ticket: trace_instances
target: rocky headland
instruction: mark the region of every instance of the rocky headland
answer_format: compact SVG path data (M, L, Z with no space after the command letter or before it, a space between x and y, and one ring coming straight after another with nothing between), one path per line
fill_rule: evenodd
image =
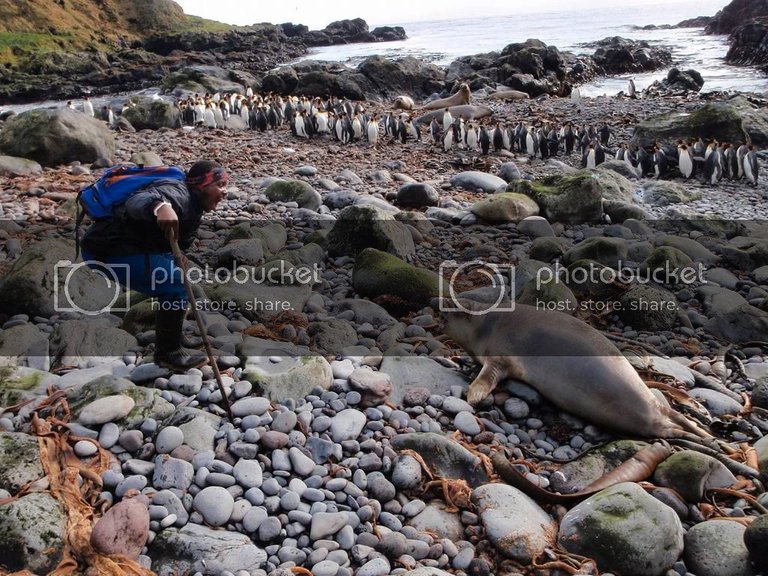
M157 45L145 65L174 97L122 97L109 104L118 113L113 125L76 109L35 110L0 118L0 466L0 570L45 573L66 569L117 574L408 576L548 573L696 576L752 575L768 569L768 343L768 185L765 169L768 123L765 95L702 93L698 72L673 68L662 82L637 95L586 98L571 90L583 76L646 66L655 49L617 37L600 42L594 57L578 59L535 40L455 61L447 70L411 59L369 58L355 70L311 62L275 68L255 55L217 52L233 38L229 32L188 36L185 53ZM190 165L199 158L214 158L231 173L226 200L204 222L189 253L197 297L222 376L220 387L210 366L174 375L151 362L155 343L153 303L73 263L76 192L114 163ZM558 380L555 394L509 377L475 407L466 401L467 388L482 367L446 328L451 302L509 310L511 302L571 315L608 338L662 403L714 438L658 438L617 431L628 416L597 397L581 403ZM363 130L300 137L288 124L275 125L233 111L228 119L189 125L177 98L242 90L247 83L256 93L246 101L256 111L291 100L293 111L356 119ZM690 175L678 158L700 140L754 155L760 173L723 163L719 174L703 163ZM476 140L453 142L436 111L436 133L425 104L465 83L472 101L453 110ZM266 26L238 32L299 51L321 36L293 25ZM507 345L517 333L499 310L499 325L476 340ZM544 335L534 365L565 362ZM358 38L368 26L341 23L328 36ZM489 270L506 272L504 299L482 276ZM569 125L587 139L567 152ZM184 329L199 344L201 332L190 318ZM642 150L656 159L649 164L628 159ZM405 127L394 136L385 132L392 121ZM148 50L122 49L142 59ZM593 168L596 147L606 156Z

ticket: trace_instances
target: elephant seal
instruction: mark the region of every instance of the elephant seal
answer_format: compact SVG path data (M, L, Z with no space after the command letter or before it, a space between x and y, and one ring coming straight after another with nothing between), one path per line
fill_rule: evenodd
M510 311L488 311L488 305L461 298L455 300L443 300L442 313L447 334L483 366L481 371L469 387L466 400L475 406L488 396L499 382L509 377L520 380L533 387L559 408L616 431L638 436L664 438L713 439L709 433L674 410L662 404L646 385L628 361L606 337L588 324L565 313L518 304Z
M462 83L460 86L458 91L449 97L435 100L427 103L421 107L425 110L438 110L453 106L466 105L470 104L471 94L468 84Z
M493 115L493 111L489 107L474 105L449 106L448 110L453 118L458 118L463 116L465 120L473 120ZM441 123L445 109L441 109L429 112L419 117L416 121L423 125L429 125L434 117Z
M413 110L414 106L414 101L411 97L403 95L399 95L395 100L393 105L394 109L405 110Z
M520 100L529 99L530 95L525 92L516 90L501 90L492 93L488 95L489 98L499 100Z

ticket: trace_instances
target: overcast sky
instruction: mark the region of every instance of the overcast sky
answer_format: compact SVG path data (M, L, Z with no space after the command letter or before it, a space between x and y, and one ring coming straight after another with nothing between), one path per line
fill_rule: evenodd
M369 26L386 25L436 19L503 15L529 11L541 12L554 10L597 9L603 6L615 6L617 0L546 0L535 2L520 0L403 0L257 0L176 0L187 14L196 15L230 24L247 25L262 22L280 23L287 22L305 24L311 29L322 29L333 21L361 17ZM650 5L664 0L619 0L622 5ZM722 7L729 1L723 0Z

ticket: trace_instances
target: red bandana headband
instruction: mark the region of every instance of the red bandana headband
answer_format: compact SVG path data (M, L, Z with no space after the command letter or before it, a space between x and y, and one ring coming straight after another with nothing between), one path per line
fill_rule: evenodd
M210 184L220 182L222 181L226 183L228 180L228 175L225 169L221 167L217 167L202 175L190 178L187 178L187 183L198 188L204 188Z

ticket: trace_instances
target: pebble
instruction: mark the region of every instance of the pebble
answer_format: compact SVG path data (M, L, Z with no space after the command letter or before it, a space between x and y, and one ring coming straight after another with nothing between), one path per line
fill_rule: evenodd
M216 486L211 486L203 489L194 497L193 504L194 510L201 514L206 523L212 526L222 526L227 523L232 513L234 506L234 499L231 493L222 487Z
M78 416L78 421L85 426L96 426L122 419L129 414L135 405L135 401L131 397L124 395L117 395L100 398L83 407Z
M74 447L74 451L77 456L81 458L84 458L92 456L98 452L98 446L92 442L84 440L79 440L81 441L76 442Z
M155 448L158 453L162 454L166 454L171 452L182 444L184 440L184 435L182 430L175 426L167 426L159 432L155 441Z

